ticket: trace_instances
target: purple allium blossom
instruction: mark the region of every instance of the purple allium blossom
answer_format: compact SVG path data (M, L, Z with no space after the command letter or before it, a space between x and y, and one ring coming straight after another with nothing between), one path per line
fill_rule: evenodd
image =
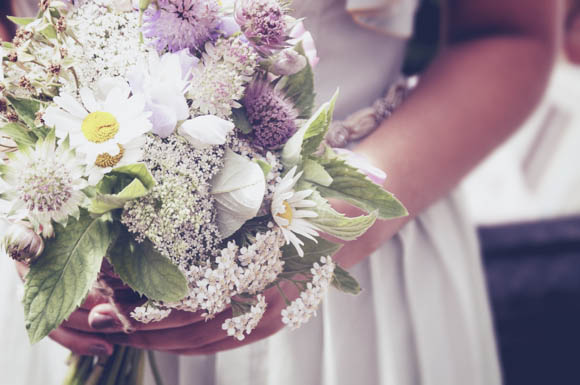
M268 53L272 50L281 48L285 46L288 35L289 24L288 26L287 6L283 4L280 0L239 0L236 2L235 19L240 26L245 36L256 45L259 50Z
M162 52L166 49L170 52L176 52L186 48L193 50L200 50L203 46L213 35L220 24L221 20L219 16L219 5L217 1L197 0L157 0L158 9L148 9L145 13L143 31L145 36L154 40L157 51Z
M249 86L243 100L243 104L246 109L249 121L253 128L253 142L258 146L267 149L277 149L284 145L297 129L296 121L298 114L292 103L288 100L278 91L273 88L267 83L263 81L256 81Z

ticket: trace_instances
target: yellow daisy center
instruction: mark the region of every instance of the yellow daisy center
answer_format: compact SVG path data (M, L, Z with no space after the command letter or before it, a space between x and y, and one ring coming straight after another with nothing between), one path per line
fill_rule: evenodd
M292 222L293 216L292 208L288 202L284 200L282 203L284 205L285 209L286 210L282 213L277 215L280 217L286 219L289 223L290 224Z
M118 164L121 160L125 152L124 148L121 144L117 144L119 148L119 152L117 155L113 156L107 153L99 154L96 159L95 165L102 168L113 167Z
M102 143L114 138L119 130L119 124L115 117L111 113L99 111L88 114L83 121L81 129L86 139L94 143Z

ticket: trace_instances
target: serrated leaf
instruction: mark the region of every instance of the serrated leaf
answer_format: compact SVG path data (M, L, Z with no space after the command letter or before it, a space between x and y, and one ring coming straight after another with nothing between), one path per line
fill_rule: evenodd
M341 266L336 265L333 276L332 285L336 288L346 293L354 295L358 295L361 291L360 285L359 284L354 277L351 276L347 271L340 267Z
M284 262L284 272L291 273L308 272L314 263L319 262L321 257L329 257L335 254L342 246L342 245L320 238L315 242L309 239L299 236L299 238L305 243L302 247L305 256L300 257L292 244L286 245L282 249L282 259Z
M235 127L241 132L246 135L250 134L252 132L253 128L247 116L247 113L244 107L232 110L232 117Z
M78 220L71 220L65 230L60 225L56 225L55 238L47 242L43 255L31 266L30 271L26 277L25 292L23 302L26 321L26 326L31 343L38 342L56 328L81 304L97 277L102 261L112 240L112 236L108 225L100 218L90 217L84 210Z
M285 144L282 151L282 162L288 169L300 163L305 152L303 149L307 132L313 133L316 132L321 132L327 129L323 127L327 124L327 116L330 103L324 103L317 111Z
M291 100L292 100L299 114L299 119L307 119L311 116L315 98L314 87L314 77L311 65L307 59L307 64L305 68L293 75L283 78L285 84L281 91ZM303 56L307 58L301 42L296 45L295 50Z
M302 156L306 157L314 153L318 150L326 135L332 122L335 105L339 94L337 89L328 103L327 103L324 116L325 120L322 124L313 125L309 127L304 136L304 142L302 146Z
M329 186L332 182L332 178L324 168L317 162L311 159L305 159L303 166L304 178L308 181L316 183L325 186Z
M9 123L0 128L0 133L9 136L16 144L20 145L31 146L35 144L37 139L35 135L31 133L28 129L20 124L16 123Z
M357 169L349 165L343 160L339 158L317 158L320 163L334 180L330 186L316 185L317 190L326 198L338 198L350 203L364 210L368 213L378 211L378 218L383 219L388 219L400 217L408 215L407 211L400 201L380 186L374 183Z
M15 97L10 95L6 95L6 97L22 121L31 128L35 128L34 122L36 117L36 113L40 110L40 102L28 99Z
M188 284L185 275L169 259L156 251L152 243L148 240L138 243L133 239L125 228L119 230L119 236L114 246L109 251L109 258L116 272L124 282L134 290L152 300L167 302L175 302L184 298L188 293Z
M376 212L373 212L368 215L364 215L356 217L348 217L343 214L338 212L331 207L327 200L322 197L318 191L314 191L308 199L314 201L317 205L309 209L318 214L318 217L310 218L309 221L317 226L323 232L331 235L345 241L355 240L366 232L375 222L377 218Z
M97 193L97 195L92 201L89 210L91 213L102 214L115 209L123 208L127 202L147 195L149 191L142 183L139 179L134 179L131 183L124 188L117 194L101 194Z
M21 17L7 16L7 18L15 24L20 26L24 26L29 24L35 20L37 19L30 17Z

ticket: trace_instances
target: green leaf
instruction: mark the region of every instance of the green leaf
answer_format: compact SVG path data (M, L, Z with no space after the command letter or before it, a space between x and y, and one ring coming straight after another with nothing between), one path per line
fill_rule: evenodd
M26 127L20 124L16 123L9 123L0 128L0 133L4 134L10 137L15 143L19 145L32 146L36 143L37 139Z
M316 139L313 139L319 134L327 131L329 123L328 117L331 106L331 101L323 104L311 118L290 138L284 146L282 152L282 162L288 169L300 163L303 156L308 156L314 152L317 148L313 149Z
M31 266L30 271L26 277L25 292L23 302L27 328L30 341L35 344L56 328L81 304L97 277L102 261L112 240L112 236L108 224L98 217L93 218L84 211L78 220L71 220L65 231L61 225L56 225L55 238L47 242L43 255Z
M305 243L302 247L305 256L300 257L292 244L286 245L282 248L284 267L284 273L293 273L308 272L315 262L320 262L320 257L329 257L335 254L342 246L342 245L320 238L315 242L309 239L298 236Z
M167 302L175 302L184 298L188 293L188 282L183 273L166 257L157 252L152 243L148 240L138 243L133 239L127 230L122 228L114 246L109 251L109 258L116 272L124 282L134 290L152 300Z
M373 212L368 215L364 215L352 218L345 215L334 210L327 201L322 197L318 191L314 191L308 199L316 202L316 206L310 209L317 213L318 217L309 219L309 221L317 226L321 231L346 241L354 240L365 233L375 222L377 218L377 212Z
M294 104L299 113L299 119L308 119L311 115L314 104L315 97L314 88L314 75L310 64L307 59L307 66L298 73L283 78L284 84L282 91ZM295 50L303 56L307 58L301 42L296 45Z
M305 159L303 166L304 178L308 181L319 184L324 186L328 186L333 182L332 178L321 165L317 162L311 159Z
M51 39L56 39L57 37L57 32L55 28L51 25L50 24L40 31L43 36L50 40Z
M7 16L7 18L15 24L20 26L24 26L29 24L35 20L37 19L30 17L21 17Z
M144 163L138 163L116 168L111 171L111 174L115 175L116 174L131 176L131 177L139 179L144 186L148 189L153 188L156 184L156 182Z
M262 170L265 178L267 178L267 177L270 172L272 168L272 166L268 163L260 159L254 159L254 162L258 164Z
M400 217L408 215L407 211L400 201L380 186L374 183L363 174L355 168L349 165L343 160L339 158L318 158L318 160L333 179L333 183L328 186L316 185L317 190L326 198L338 198L350 203L364 210L368 213L378 211L378 218L383 219L387 219Z
M35 129L35 124L36 114L40 108L40 104L38 101L6 95L6 97L20 118L31 128Z
M147 195L149 191L142 183L139 179L134 179L131 183L124 188L117 194L103 194L97 193L97 196L92 201L89 210L91 213L102 214L112 210L124 207L127 202Z
M324 118L326 119L322 124L312 125L309 127L304 136L304 142L302 148L302 156L306 157L316 152L319 148L325 137L332 122L335 105L339 94L338 89L326 106Z
M362 291L359 284L354 277L351 276L347 271L340 267L341 266L336 265L332 282L332 285L336 288L344 292L350 294L357 295Z
M241 132L246 135L252 132L253 128L247 116L247 113L244 107L232 110L232 116L235 127Z

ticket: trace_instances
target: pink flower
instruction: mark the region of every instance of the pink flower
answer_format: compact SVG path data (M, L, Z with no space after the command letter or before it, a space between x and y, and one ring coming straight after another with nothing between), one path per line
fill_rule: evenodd
M313 68L317 65L320 59L317 55L317 51L314 40L310 32L306 30L303 22L299 20L294 26L290 32L290 37L293 39L289 40L289 44L295 45L301 42L311 66Z

